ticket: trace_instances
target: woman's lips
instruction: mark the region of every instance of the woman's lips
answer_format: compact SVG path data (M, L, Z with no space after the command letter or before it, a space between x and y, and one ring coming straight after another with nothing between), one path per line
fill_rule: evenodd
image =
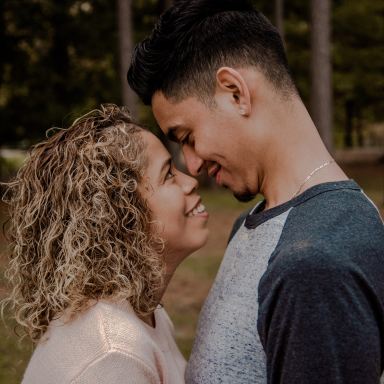
M187 214L187 217L199 217L208 218L209 215L205 207L201 202L199 205Z

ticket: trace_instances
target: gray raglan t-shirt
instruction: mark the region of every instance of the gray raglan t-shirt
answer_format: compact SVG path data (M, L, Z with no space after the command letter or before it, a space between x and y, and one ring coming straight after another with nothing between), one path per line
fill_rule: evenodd
M186 384L244 383L357 384L378 384L384 368L384 228L378 211L353 180L316 185L289 202L265 211L262 203L241 222L237 224L214 283L200 315L196 339L186 373Z

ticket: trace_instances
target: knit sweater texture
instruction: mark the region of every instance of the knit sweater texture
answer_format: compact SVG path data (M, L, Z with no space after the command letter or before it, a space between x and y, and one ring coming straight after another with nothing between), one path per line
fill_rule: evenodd
M108 384L121 383L144 384L179 384L184 382L185 361L176 344L173 335L173 326L164 309L160 307L155 311L155 328L151 327L137 317L131 306L126 302L100 301L72 320L64 322L63 318L53 321L45 335L35 349L24 376L22 384L51 384L56 383L87 384Z

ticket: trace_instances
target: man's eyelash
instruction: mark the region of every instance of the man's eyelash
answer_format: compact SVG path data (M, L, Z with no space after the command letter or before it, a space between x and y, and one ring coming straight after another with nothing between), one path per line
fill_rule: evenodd
M190 135L189 134L185 136L184 136L182 140L179 142L182 144L188 144Z

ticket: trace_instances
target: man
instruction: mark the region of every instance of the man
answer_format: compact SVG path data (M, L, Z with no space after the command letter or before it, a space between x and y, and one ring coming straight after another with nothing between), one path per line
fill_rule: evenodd
M325 148L290 76L282 42L278 33L268 20L244 0L180 0L165 13L151 35L136 47L128 74L129 83L147 105L151 103L155 117L163 132L181 145L187 166L193 176L205 171L220 185L230 188L238 200L247 201L260 192L266 199L237 223L217 276L200 316L196 339L186 374L186 383L323 383L342 383L377 384L383 371L384 360L384 228L378 212L354 181L349 180Z

